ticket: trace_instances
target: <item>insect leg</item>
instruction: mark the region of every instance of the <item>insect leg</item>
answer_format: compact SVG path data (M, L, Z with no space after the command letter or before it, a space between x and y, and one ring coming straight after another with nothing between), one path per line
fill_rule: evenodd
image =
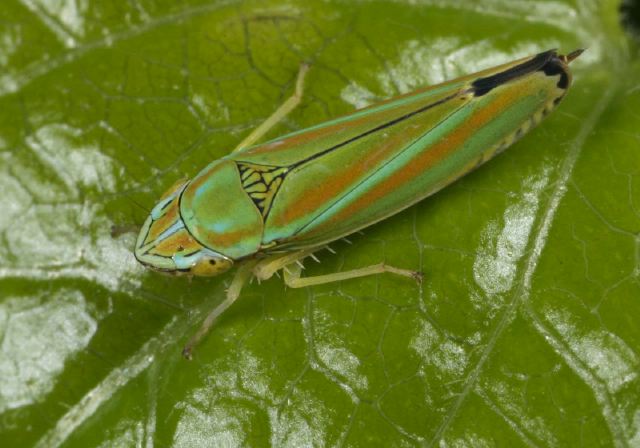
M259 281L270 279L277 271L289 265L294 264L298 261L303 259L312 254L314 250L302 250L285 254L275 255L262 260L254 266L253 273Z
M285 284L293 288L297 288L335 282L355 278L384 273L391 273L414 279L420 283L422 279L422 273L415 271L398 268L381 263L356 269L324 275L308 277L300 277L301 270L298 265L292 264L283 268Z
M277 110L247 136L232 152L248 147L254 144L293 110L298 106L302 98L304 87L304 80L310 66L304 62L300 67L297 77L295 91L293 95L289 97L286 101L279 106Z
M182 356L191 361L193 349L199 342L210 330L216 318L232 305L239 296L242 288L252 276L252 272L255 262L247 262L239 267L232 281L230 286L227 290L225 300L210 312L198 330L191 338L182 350Z

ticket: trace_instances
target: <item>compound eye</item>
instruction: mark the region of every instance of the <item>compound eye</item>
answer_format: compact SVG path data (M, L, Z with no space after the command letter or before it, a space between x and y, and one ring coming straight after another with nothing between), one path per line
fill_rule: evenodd
M230 259L223 258L203 256L192 266L191 271L192 274L198 276L215 276L230 269L233 263Z

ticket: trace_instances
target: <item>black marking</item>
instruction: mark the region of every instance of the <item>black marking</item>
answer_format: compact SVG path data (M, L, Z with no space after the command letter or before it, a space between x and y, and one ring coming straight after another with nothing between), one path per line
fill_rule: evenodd
M569 75L564 62L554 49L539 54L528 60L516 66L510 68L502 72L486 77L477 79L471 84L476 97L482 96L499 86L530 73L541 71L547 76L553 76L560 75L560 79L558 80L557 87L563 90L569 88Z
M240 174L242 187L258 209L265 220L278 190L284 179L290 170L286 167L262 165L244 162L235 162ZM258 180L253 180L255 176Z
M352 143L411 118L421 113L445 103L458 97L461 101L470 100L474 97L482 96L498 86L517 78L542 69L546 75L556 74L559 67L563 67L563 62L558 56L556 50L550 50L539 54L516 66L491 76L477 79L471 84L471 88L464 90L458 90L447 96L397 118L388 121L314 154L287 167L276 167L249 162L237 161L242 181L248 177L245 166L287 169L286 173L282 176L282 182L287 173L305 164ZM266 220L275 192L266 205L264 197L252 199ZM551 62L550 67L545 67ZM565 69L562 74L566 75ZM558 84L563 81L562 77Z
M173 199L168 201L161 207L161 211L164 211L175 199L174 197Z
M557 87L561 89L566 90L569 86L569 76L566 69L566 65L557 57L555 57L544 66L542 70L548 76L553 76L560 75L560 79L558 80Z
M250 187L259 183L263 182L264 181L260 178L251 183L244 183L243 181L243 187L246 188Z
M150 232L151 227L155 221L152 217L149 225L146 230L144 238L142 239L142 243L140 247L144 247L147 244L149 244L149 242L147 242Z
M158 247L154 245L147 250L141 255L152 255L152 256L166 259L170 259L173 260L174 256L172 255L164 255L156 253L151 254L152 250L157 248ZM187 258L192 256L200 252L200 249L197 249L193 251L182 255L183 258ZM145 263L141 261L141 263L145 264Z
M516 66L491 76L476 79L472 84L476 97L484 95L499 86L512 80L541 69L553 58L557 55L554 49L539 54L528 60Z
M463 100L470 100L469 96L464 95L468 93L474 93L473 89L469 89L464 91L458 90L454 93L446 97L415 110L404 115L389 121L369 130L363 132L335 145L318 152L287 167L287 170L290 171L334 151L335 150L380 131L411 118L419 114L437 106L445 103L453 99L458 96ZM238 167L243 164L254 166L271 167L268 165L262 165L251 162L247 162L237 161ZM241 176L245 172L241 169Z
M291 170L311 161L323 156L326 154L379 131L399 123L439 105L448 102L460 94L460 89L454 93L446 97L422 107L414 111L408 113L402 116L389 121L335 145L297 162L289 167Z
M320 212L317 216L313 218L306 224L294 232L293 236L295 236L302 232L309 226L322 217L326 212L332 208L335 204L327 206L329 207ZM460 111L460 110L467 105L465 104L459 106L453 110L447 115L443 117L440 121L434 124L430 129L431 131L437 128L450 119L454 115ZM354 185L352 189L345 192L345 194L348 193L366 181L372 174L369 175L369 176L358 183ZM416 139L408 143L407 146L409 146L417 141L419 138L418 136ZM275 242L278 246L283 240L275 240ZM324 247L331 252L336 253L328 246ZM454 98L457 94L453 94L447 98L449 99ZM441 103L440 101L431 104L433 105ZM388 160L386 163L390 163Z

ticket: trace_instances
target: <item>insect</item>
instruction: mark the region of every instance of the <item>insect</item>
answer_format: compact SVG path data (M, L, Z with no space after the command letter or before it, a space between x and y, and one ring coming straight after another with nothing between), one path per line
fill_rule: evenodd
M296 93L228 155L212 162L191 180L179 181L165 193L144 223L136 243L135 256L144 265L161 272L179 275L213 276L239 265L224 301L213 310L183 350L184 357L190 358L193 347L208 331L217 317L237 299L244 284L253 277L263 281L282 269L285 283L294 288L338 281L387 272L419 280L420 273L380 263L359 269L312 277L302 277L299 262L332 242L393 215L443 188L504 150L542 120L564 97L572 81L568 64L583 52L579 49L564 56L551 50L407 94L306 129L260 144L255 142L300 103L307 66L303 65L297 78Z

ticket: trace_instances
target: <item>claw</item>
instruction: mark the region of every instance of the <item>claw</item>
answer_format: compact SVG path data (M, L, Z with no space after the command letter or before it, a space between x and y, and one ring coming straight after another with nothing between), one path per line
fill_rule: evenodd
M185 360L190 361L193 359L192 354L192 347L188 346L185 346L182 351L182 355Z

